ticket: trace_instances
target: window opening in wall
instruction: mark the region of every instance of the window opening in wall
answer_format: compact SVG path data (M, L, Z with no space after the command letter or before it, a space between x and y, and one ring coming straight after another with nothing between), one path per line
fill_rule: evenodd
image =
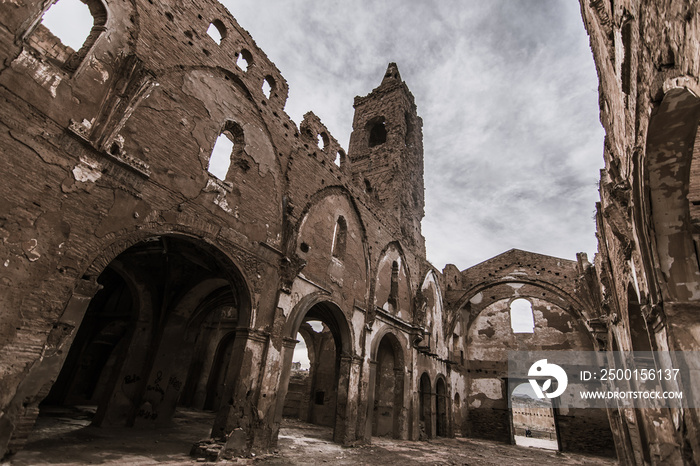
M46 58L70 72L75 71L82 60L104 29L107 18L107 12L100 0L90 0L85 3L78 0L59 0L51 5L43 15L39 23L30 32L26 37L27 44Z
M242 71L247 72L249 68L253 61L251 53L244 48L239 54L237 59L236 64Z
M269 76L264 79L262 86L262 89L263 93L268 100L272 94L272 92L274 85L274 80L270 77Z
M231 165L234 152L238 153L243 151L244 140L242 129L236 124L232 122L228 122L222 132L217 139L209 159L208 172L221 180L225 180Z
M217 139L211 154L209 162L208 171L219 179L221 180L225 180L231 163L231 156L234 146L234 142L231 137L224 133L222 133Z
M324 325L321 321L315 320L307 322L316 333L321 333L324 329Z
M310 366L310 359L308 353L308 349L306 345L306 342L301 334L297 332L296 339L298 342L295 347L293 357L293 371L295 367L299 370L304 370L308 371Z
M347 223L343 216L339 216L335 226L333 245L332 249L332 253L333 257L343 260L345 256L346 249L347 233Z
M387 134L384 118L381 118L377 120L373 120L370 124L369 140L368 143L369 147L374 147L382 144L386 142Z
M335 161L334 159L334 164L339 167L341 166L341 153L339 150L336 154Z
M534 319L531 302L525 299L519 298L511 302L510 307L511 327L514 333L534 333Z
M222 40L226 37L226 30L222 22L218 20L214 20L209 26L207 33L216 43L220 45Z
M70 47L75 51L79 50L85 42L88 37L93 26L94 20L89 8L87 5L79 0L59 0L50 7L41 20L41 24L43 25L66 46Z
M325 150L329 147L330 143L330 139L327 133L322 131L319 135L321 139L320 138L320 142L322 145L322 149Z

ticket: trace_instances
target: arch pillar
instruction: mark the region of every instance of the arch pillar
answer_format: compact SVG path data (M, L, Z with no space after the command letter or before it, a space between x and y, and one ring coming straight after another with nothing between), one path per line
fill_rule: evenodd
M47 348L40 362L32 367L19 385L12 399L0 420L0 459L6 454L16 452L24 446L39 414L39 404L48 393L53 383L60 373L83 317L92 299L102 287L94 278L89 280L83 279L78 279L72 294L67 303L61 316L47 338Z
M367 395L366 416L364 438L368 440L371 440L373 428L373 413L375 398L375 389L377 373L377 360L369 360L369 375Z
M221 406L215 419L211 434L213 438L227 438L225 450L237 454L247 453L254 445L267 445L269 439L264 435L265 425L265 417L264 412L258 404L261 390L260 383L262 372L265 368L266 355L269 341L269 335L265 333L246 328L238 328L233 341L232 357L229 362Z

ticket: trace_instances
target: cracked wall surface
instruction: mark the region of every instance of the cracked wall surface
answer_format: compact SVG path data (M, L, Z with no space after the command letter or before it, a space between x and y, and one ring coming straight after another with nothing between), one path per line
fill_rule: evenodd
M697 174L695 159L700 106L698 99L700 68L698 50L700 46L698 5L694 2L642 2L627 0L610 2L581 2L582 17L588 33L599 78L600 118L606 133L604 148L605 167L601 172L600 192L601 200L597 207L598 252L594 265L600 285L601 316L595 322L600 347L609 351L654 350L694 351L698 349L697 293L699 273L695 222ZM695 464L700 461L698 442L698 419L695 410L643 410L610 410L609 416L620 461L626 464ZM691 396L695 396L694 384L688 379L678 383ZM662 368L668 363L655 361Z
M66 47L39 22L50 1L0 2L0 145L2 149L0 223L0 451L6 456L23 447L43 404L96 403L95 425L147 428L166 426L179 406L217 411L211 433L222 457L274 449L284 414L332 427L334 441L346 445L366 443L377 435L416 440L442 436L466 435L513 443L513 417L507 406L507 349L608 350L629 349L649 335L655 348L696 349L697 261L693 181L697 125L697 9L691 4L586 3L581 7L601 79L601 118L608 132L597 219L600 247L593 266L583 254L571 261L513 249L464 271L451 264L439 271L426 260L421 225L424 211L422 124L414 98L394 63L389 64L377 87L354 101L353 130L347 152L312 111L297 125L283 111L289 88L281 73L221 3L205 0L186 3L87 1L96 25L79 51ZM552 410L560 450L617 455L625 462L687 460L697 454L696 413ZM532 305L535 328L531 335L514 332L510 325L510 304L519 297ZM214 145L223 133L233 142L228 171L218 177L208 171ZM306 378L291 368L299 334L311 349L312 370ZM221 34L219 42L206 33L211 26Z

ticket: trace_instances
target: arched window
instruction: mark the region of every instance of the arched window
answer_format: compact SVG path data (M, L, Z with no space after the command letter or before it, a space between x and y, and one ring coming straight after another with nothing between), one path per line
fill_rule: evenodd
M208 167L208 172L222 180L226 180L229 170L232 161L236 155L240 155L243 151L244 143L243 131L239 125L233 122L227 122L217 139L210 156Z
M39 20L35 27L31 28L26 37L27 44L52 62L69 72L74 72L78 67L105 28L107 17L107 11L101 0L59 0L49 4L48 8Z
M226 37L226 29L224 25L220 20L216 19L210 23L207 33L216 43L220 45L222 40Z
M377 117L369 121L367 126L369 131L368 147L374 147L380 145L386 142L387 137L386 124L384 117Z
M346 249L347 233L347 223L343 216L339 216L335 228L333 246L333 250L332 255L337 258L343 260L345 256Z
M236 64L242 71L247 72L249 67L253 64L253 58L251 52L245 49L242 49L237 58Z
M534 318L532 308L532 304L526 299L519 298L511 302L510 307L511 327L514 333L534 333Z
M264 95L268 99L272 96L275 90L276 86L276 85L275 81L273 77L268 75L264 79L262 86L262 90Z

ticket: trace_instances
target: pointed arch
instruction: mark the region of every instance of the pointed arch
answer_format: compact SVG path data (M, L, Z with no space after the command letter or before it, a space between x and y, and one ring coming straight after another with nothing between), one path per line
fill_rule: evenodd
M412 321L414 313L413 304L413 294L410 270L403 249L398 241L392 241L385 246L378 258L374 280L374 304L376 308L407 321Z
M698 300L700 295L700 270L693 240L688 196L690 191L690 171L700 115L700 98L688 89L677 87L666 92L661 103L655 110L650 118L644 155L640 165L643 171L642 183L646 182L646 188L642 192L644 211L641 218L648 218L650 223L642 222L652 245L651 253L657 280L664 301L689 301Z

